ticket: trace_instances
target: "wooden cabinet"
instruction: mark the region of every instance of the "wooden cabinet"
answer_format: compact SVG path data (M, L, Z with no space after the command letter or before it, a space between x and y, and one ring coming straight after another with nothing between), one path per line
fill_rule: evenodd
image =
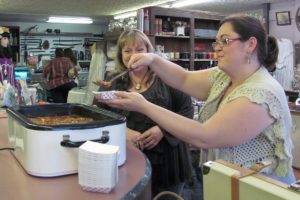
M216 16L212 16L205 14L194 14L194 32L193 30L194 36L194 54L193 52L194 58L194 70L206 69L207 68L212 67L217 65L216 53L214 51L212 47L212 43L216 40L216 37L221 17Z
M197 12L193 12L185 10L163 8L157 7L148 7L150 8L145 8L149 14L150 20L150 30L148 36L153 45L156 50L159 49L163 51L163 56L189 70L197 70L206 68L214 65L216 61L211 44L214 40L218 29L218 25L223 16Z

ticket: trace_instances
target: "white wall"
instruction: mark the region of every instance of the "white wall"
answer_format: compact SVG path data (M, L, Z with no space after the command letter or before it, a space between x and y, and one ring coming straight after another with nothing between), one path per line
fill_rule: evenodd
M85 25L79 24L68 24L50 23L20 22L1 22L1 26L16 26L20 27L20 32L28 31L29 28L37 25L37 27L30 32L35 33L33 32L45 33L46 29L52 29L54 34L54 29L60 29L60 33L87 33L98 34L105 33L108 28L108 24L96 24L98 25L90 24ZM44 54L42 55L48 54L48 56L43 56L41 60L49 60L51 55L53 55L54 50L56 46L52 44L54 44L53 40L58 40L56 39L65 40L82 40L82 42L74 42L77 43L84 43L84 36L71 36L73 35L65 36L56 35L50 34L52 35L43 35L34 37L43 40L41 41L48 40L50 43L50 48L47 50L37 51L39 50L27 50L28 54L33 55L39 55ZM23 66L25 64L24 51L21 47L20 56L20 62ZM85 53L85 49L83 45L76 45L73 49L79 52L81 51ZM39 61L38 68L42 65L43 61ZM24 36L21 36L20 42L22 43ZM38 47L36 45L31 47ZM30 47L27 48L30 49Z
M85 25L79 24L73 24L45 23L39 23L31 22L33 23L27 22L1 22L1 25L6 26L19 26L20 28L20 32L25 31L30 27L35 26L33 25L38 25L38 26L37 30L33 30L33 31L42 32L46 32L44 31L48 28L55 30L53 29L60 29L62 33L63 32L74 32L99 34L99 33L106 32L108 27L109 26L105 24L101 25L97 25L89 24Z
M285 38L289 39L294 43L299 41L300 39L300 31L298 31L295 21L295 17L297 10L300 5L300 0L296 0L294 1L287 1L280 3L275 3L271 4L270 8L269 17L269 31L270 35L272 35L278 38ZM279 26L277 25L276 18L276 12L280 12L283 11L290 11L291 21L291 25Z

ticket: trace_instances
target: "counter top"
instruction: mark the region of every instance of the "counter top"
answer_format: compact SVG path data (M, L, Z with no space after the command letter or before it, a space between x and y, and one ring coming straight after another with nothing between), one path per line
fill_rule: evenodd
M127 144L127 156L125 164L119 168L119 179L118 183L111 193L107 194L90 192L83 191L78 183L78 178L77 174L57 177L46 178L37 177L27 174L20 164L8 150L4 150L0 151L0 193L1 199L18 200L16 199L29 200L38 200L42 199L47 200L61 199L66 200L72 199L73 200L84 200L86 199L91 200L95 199L110 200L125 199L123 200L140 199L146 200L151 198L151 167L149 162L146 158L143 153L130 144ZM8 130L7 124L8 120L3 115L0 119L0 148L9 147L7 134Z

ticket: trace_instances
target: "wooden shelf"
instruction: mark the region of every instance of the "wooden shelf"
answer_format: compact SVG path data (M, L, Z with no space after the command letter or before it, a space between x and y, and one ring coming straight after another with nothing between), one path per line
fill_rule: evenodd
M205 40L216 40L216 38L214 37L199 37L195 36L195 40L196 39L202 40L200 39Z
M150 7L148 8L144 8L149 10L150 24L150 33L148 36L153 46L159 45L164 46L164 52L185 52L190 55L190 59L172 59L169 61L178 62L185 62L180 64L188 65L190 70L194 70L195 65L204 65L208 61L218 61L213 59L195 59L195 48L200 42L203 51L210 52L212 51L211 47L211 43L217 38L213 37L198 37L194 35L194 29L206 29L217 30L219 25L220 20L222 20L225 16L218 15L202 12L192 11L177 9L173 9L157 7ZM162 25L166 19L172 24L171 27L173 27L176 22L180 21L187 24L188 29L185 29L186 36L160 35L156 34L161 31L160 26L155 22L157 18L162 18Z
M207 61L219 61L216 59L194 59L194 61L206 62Z
M191 60L189 59L171 59L169 60L173 62L180 61L189 62Z
M165 35L154 35L155 37L170 38L174 38L178 39L176 38L181 39L188 39L191 37L189 36L179 36Z

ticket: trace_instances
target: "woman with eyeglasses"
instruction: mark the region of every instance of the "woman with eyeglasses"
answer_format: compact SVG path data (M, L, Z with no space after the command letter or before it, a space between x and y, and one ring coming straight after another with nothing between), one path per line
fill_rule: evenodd
M273 164L260 172L270 177L289 184L295 181L292 166L292 157L291 153L292 145L291 137L292 125L290 112L284 91L277 81L269 74L268 70L272 69L277 59L278 49L275 38L268 36L260 21L250 16L237 15L227 17L222 21L213 46L218 56L218 67L199 71L186 71L181 67L154 54L146 53L133 55L128 64L133 68L148 66L167 84L186 93L198 99L206 102L200 111L198 122L178 115L151 103L147 101L138 93L118 92L119 99L105 101L109 106L140 112L146 115L176 137L202 150L201 157L202 161L221 159L242 167L248 168L261 161L269 161Z

